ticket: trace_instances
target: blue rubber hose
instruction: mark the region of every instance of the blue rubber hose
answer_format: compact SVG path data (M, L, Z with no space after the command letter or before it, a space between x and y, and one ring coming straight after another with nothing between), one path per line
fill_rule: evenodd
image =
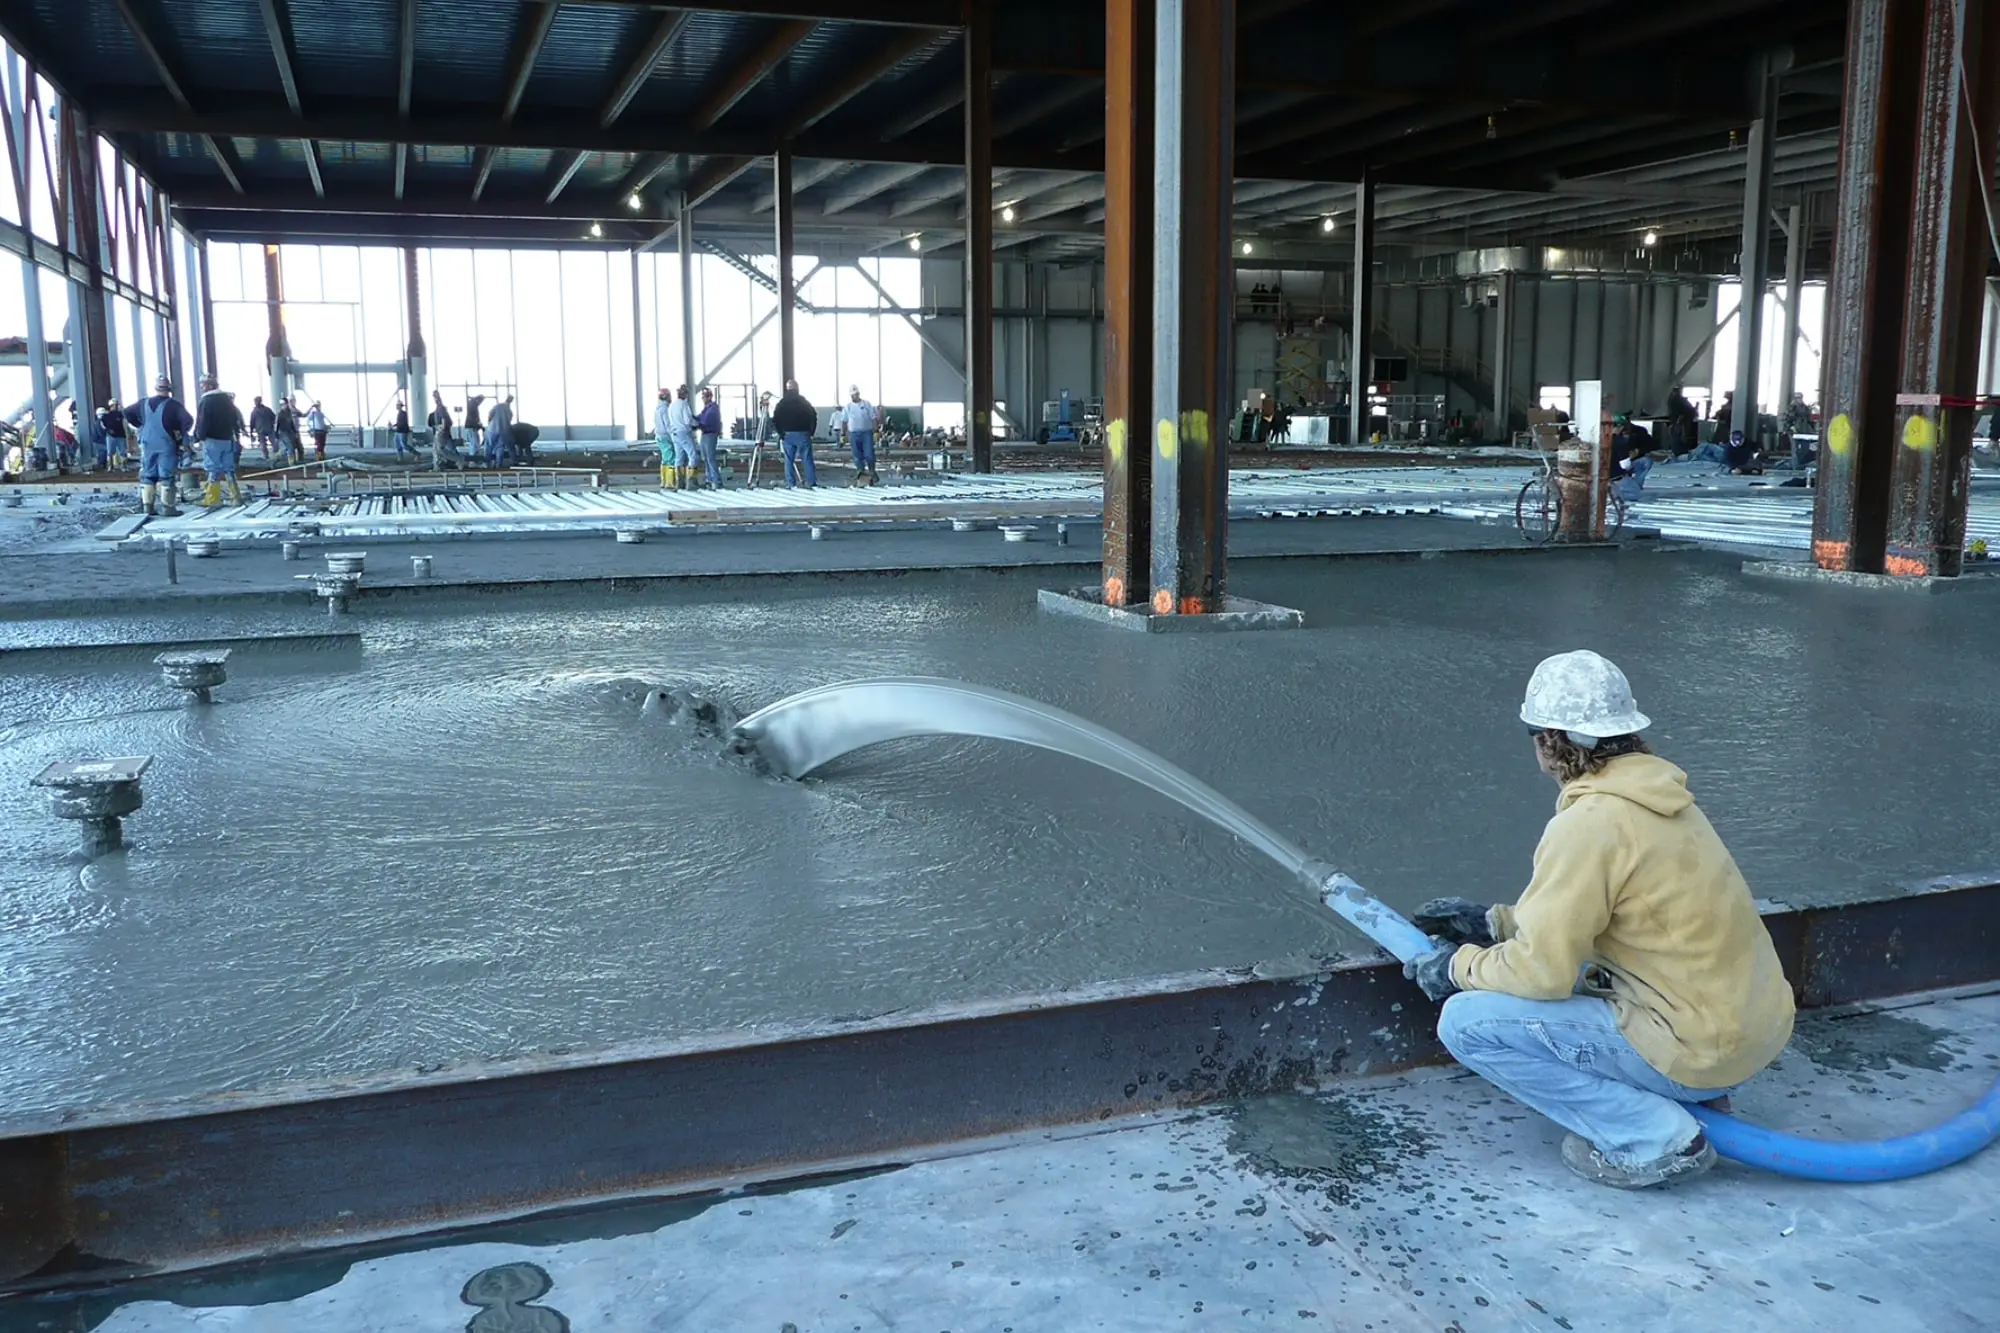
M1864 1183L1906 1179L1937 1171L1971 1157L2000 1138L2000 1081L1996 1081L1973 1106L1932 1129L1888 1139L1861 1141L1831 1141L1804 1138L1769 1129L1702 1106L1687 1105L1722 1158L1790 1177L1840 1183ZM1335 875L1323 883L1323 900L1401 961L1407 962L1437 947L1418 928L1344 876Z

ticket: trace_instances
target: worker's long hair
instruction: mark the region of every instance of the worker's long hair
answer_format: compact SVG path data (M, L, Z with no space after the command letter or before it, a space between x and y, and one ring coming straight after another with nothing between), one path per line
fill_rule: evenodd
M1595 747L1580 746L1563 730L1545 729L1535 733L1534 742L1544 768L1563 786L1588 775L1602 771L1612 759L1625 755L1652 753L1643 738L1637 734L1602 739Z

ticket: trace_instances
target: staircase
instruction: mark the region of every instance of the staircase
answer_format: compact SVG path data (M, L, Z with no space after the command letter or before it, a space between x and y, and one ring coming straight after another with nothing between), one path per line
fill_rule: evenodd
M713 241L699 240L698 244L704 251L720 259L775 296L778 291L778 285L775 278L738 253ZM793 300L794 308L807 313L818 313L817 308L803 299L795 290Z

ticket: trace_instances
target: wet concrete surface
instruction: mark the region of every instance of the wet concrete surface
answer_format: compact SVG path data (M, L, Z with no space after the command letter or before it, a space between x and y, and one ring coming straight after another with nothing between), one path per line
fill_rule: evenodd
M1439 892L1511 900L1554 798L1515 719L1521 684L1540 656L1587 643L1625 665L1656 730L1762 896L1831 900L1991 864L1983 797L2000 779L1992 735L2000 697L1972 683L2000 633L1975 599L1882 598L1745 580L1727 556L1628 550L1502 560L1244 562L1235 581L1242 594L1306 610L1301 632L1152 639L1038 614L1036 570L859 579L727 580L633 594L397 603L355 618L360 647L238 646L213 710L187 710L159 682L147 648L0 657L0 789L17 792L17 817L0 829L0 993L17 1033L0 1062L0 1106L17 1116L684 1035L1348 950L1360 942L1263 858L1158 797L1059 757L983 741L908 741L855 755L799 785L764 778L697 730L649 724L639 709L653 687L688 689L742 712L808 686L876 674L946 675L1038 697L1109 726L1188 769L1403 909ZM82 867L69 858L75 834L25 793L26 778L54 759L155 754L126 854ZM250 614L99 618L92 633L196 637L303 626L313 616L264 607ZM8 634L69 632L70 621L13 622Z
M364 594L381 589L452 589L474 584L513 588L745 575L1063 566L1095 567L1102 559L1102 528L1094 522L1069 523L1069 544L1059 545L1054 521L1044 521L1030 542L1009 544L995 528L955 534L945 525L834 529L826 540L812 541L805 527L775 531L689 531L653 534L644 544L620 545L606 534L394 542L330 539L305 546L300 561L286 562L277 546L227 550L213 558L176 557L177 584L168 582L165 551L118 551L98 546L0 556L0 612L40 617L134 609L186 601L266 601L281 596L315 608L310 585L296 576L324 569L326 551L363 549L368 557ZM1328 520L1254 520L1231 524L1231 551L1238 559L1463 551L1533 555L1513 527L1428 516L1356 517ZM432 557L431 578L413 577L410 556Z
M1385 1333L1691 1333L1866 1329L1871 1333L1986 1333L2000 1310L1990 1263L2000 1230L2000 1149L1919 1180L1847 1187L1786 1179L1730 1164L1667 1190L1621 1193L1574 1180L1559 1163L1560 1130L1464 1071L1430 1071L1063 1136L1044 1136L859 1177L610 1210L468 1234L448 1242L283 1263L75 1298L0 1305L0 1327L68 1333L458 1328L554 1329L830 1333L891 1328L963 1333L1217 1328L1375 1330ZM1956 1055L1901 1082L1859 1080L1796 1045L1735 1097L1739 1114L1809 1136L1882 1137L1926 1126L1963 1107L2000 1072L2000 997L1986 994L1834 1019L1860 1044L1887 1048L1918 1030Z

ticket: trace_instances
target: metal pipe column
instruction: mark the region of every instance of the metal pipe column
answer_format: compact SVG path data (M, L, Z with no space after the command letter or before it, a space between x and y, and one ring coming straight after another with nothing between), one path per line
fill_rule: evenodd
M1784 334L1780 360L1778 410L1781 415L1788 410L1796 389L1797 351L1801 325L1801 303L1804 259L1807 241L1804 210L1797 204L1788 209L1786 230L1787 238L1784 307Z
M208 349L207 332L212 310L207 291L206 276L201 267L198 247L191 237L183 233L181 237L182 260L188 279L188 290L184 295L187 305L190 341L196 376L218 373Z
M1928 0L1924 8L1922 78L1915 145L1915 179L1895 423L1890 522L1883 572L1894 575L1957 576L1963 563L1973 427L1977 416L1978 353L1986 279L1992 254L1987 176L2000 123L2000 19L1985 0Z
M651 439L650 415L647 409L648 396L645 385L642 305L640 279L641 265L641 252L635 248L629 252L633 338L633 357L635 404L635 438L643 444Z
M416 247L406 245L403 250L406 313L409 335L406 351L406 368L408 380L407 404L417 438L428 438L429 386L427 367L427 348L422 329L419 274Z
M788 382L796 378L794 236L793 158L790 146L780 146L774 158L774 219L780 354L782 379Z
M204 237L195 251L198 269L200 323L201 331L200 341L206 369L213 373L217 371L218 361L208 244Z
M270 375L271 395L270 402L275 412L278 404L290 398L290 351L283 316L283 276L279 246L272 241L263 246L267 313L267 342L265 351Z
M1107 35L1104 386L1105 420L1102 600L1109 606L1141 605L1150 602L1151 436L1153 333L1153 191L1156 35L1155 0L1106 0Z
M1494 421L1493 438L1503 445L1511 442L1512 354L1512 322L1514 299L1514 274L1510 271L1502 271L1496 279L1494 379Z
M1982 341L1982 366L1979 388L1981 395L1990 397L2000 393L2000 279L1988 279L1985 307L1985 325Z
M972 472L992 472L994 385L994 235L992 163L993 159L991 24L988 0L967 0L963 33L965 90L965 298L966 432ZM1025 424L1028 419L1024 406L1016 404L1016 418Z
M1824 569L1881 573L1886 550L1896 390L1905 292L1902 269L1907 257L1914 183L1911 156L1922 67L1922 0L1850 0L1833 264L1829 286L1822 410L1826 421L1815 493L1813 549L1815 562Z
M1780 81L1772 58L1764 57L1756 63L1755 104L1759 112L1749 126L1741 252L1741 303L1738 324L1738 355L1732 427L1753 447L1758 439L1759 394L1765 305L1770 281L1770 234L1772 210L1772 181Z
M1234 152L1236 0L1159 0L1155 100L1154 351L1151 567L1152 607L1156 614L1203 614L1221 611L1226 596L1227 460L1233 291L1232 222Z
M1363 444L1371 419L1367 387L1372 381L1373 363L1372 345L1374 318L1372 273L1374 261L1376 184L1372 176L1365 168L1356 189L1353 228L1353 262L1351 306L1349 445Z
M88 384L87 401L100 404L116 395L116 376L108 321L109 305L102 278L105 259L98 206L99 184L95 151L87 120L64 98L58 107L58 152L63 179L60 195L66 201L72 252L85 260L86 277L72 280L72 337L84 354L84 376L80 377L72 364L72 394L80 384Z
M695 389L694 310L692 248L692 208L685 192L681 196L676 230L680 278L680 301L683 360L682 383L687 386L691 397ZM780 307L784 310L784 303L781 296Z

